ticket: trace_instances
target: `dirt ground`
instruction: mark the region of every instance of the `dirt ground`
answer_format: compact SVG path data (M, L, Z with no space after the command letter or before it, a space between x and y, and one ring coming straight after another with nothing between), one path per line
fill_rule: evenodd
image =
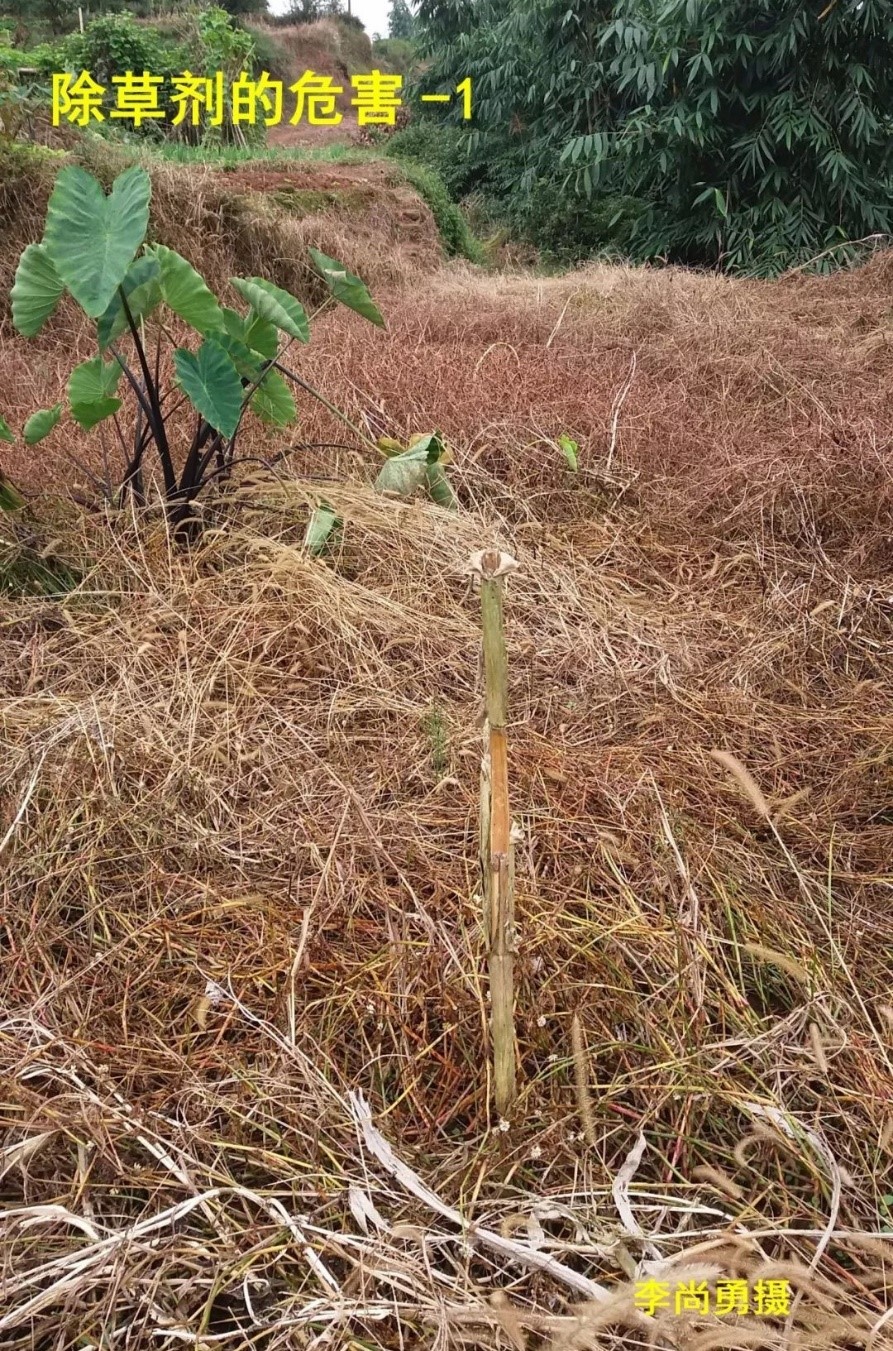
M383 192L390 196L398 188L406 186L395 165L381 160L355 164L302 162L293 168L276 167L271 169L261 163L257 165L236 165L214 172L213 178L229 191L275 192L290 188L298 192L350 193L358 191L368 198ZM418 202L418 195L406 187L406 196Z
M342 122L336 126L312 125L304 121L294 127L286 122L268 129L267 140L269 145L277 148L314 147L336 144L361 144L361 136L354 109L342 109Z

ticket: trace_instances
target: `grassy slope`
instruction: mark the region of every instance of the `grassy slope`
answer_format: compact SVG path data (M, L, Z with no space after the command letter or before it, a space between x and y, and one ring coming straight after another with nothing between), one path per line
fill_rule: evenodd
M37 1211L39 1228L11 1228L6 1346L26 1348L129 1323L130 1346L174 1346L201 1332L235 1348L262 1325L264 1346L294 1346L332 1320L344 1346L508 1346L641 1344L626 1283L631 1261L686 1259L685 1279L748 1274L768 1260L807 1291L794 1319L804 1348L848 1347L884 1315L893 1087L889 985L891 645L888 456L893 360L886 334L893 271L885 257L851 276L757 284L596 266L564 278L484 277L467 269L379 273L386 336L343 314L323 321L301 367L335 402L398 435L440 424L455 444L459 515L385 501L368 490L372 467L325 413L307 405L287 477L255 476L233 521L194 558L173 557L160 527L67 525L65 545L86 576L64 603L10 601L0 622L3 760L3 1070L8 1138L36 1146L3 1180L8 1204L68 1208ZM520 560L509 590L512 795L518 825L518 1021L523 1095L506 1131L488 1115L484 1032L487 1010L475 870L479 694L476 603L463 574L469 553L493 543ZM385 1137L451 1207L522 1244L538 1230L565 1270L539 1276L479 1243L465 1251L453 1223L379 1165L356 1133L351 1093L364 1094ZM29 355L3 335L0 388L52 402L75 333L65 317ZM299 547L308 508L322 494L345 516L334 556L312 560ZM646 1144L630 1193L647 1245L623 1230L610 1188L642 1131ZM718 1346L723 1332L696 1317L662 1320L658 1345ZM582 1297L581 1277L619 1293L614 1332ZM282 239L262 220L253 237L259 257L282 258ZM756 1318L742 1336L782 1347L783 1324ZM581 472L571 475L555 441L565 431L581 442ZM200 238L191 244L213 277L232 260ZM40 1259L61 1263L29 1286L26 1273ZM64 456L64 427L41 454ZM362 1194L382 1220L357 1218Z

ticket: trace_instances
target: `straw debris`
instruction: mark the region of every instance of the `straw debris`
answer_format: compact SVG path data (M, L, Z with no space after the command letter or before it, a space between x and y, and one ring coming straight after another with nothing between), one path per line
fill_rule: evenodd
M66 511L52 527L78 571L64 595L6 599L0 619L1 1150L0 1341L11 1351L86 1345L137 1348L580 1348L761 1346L810 1351L891 1346L891 819L893 711L890 443L893 355L885 345L855 360L854 339L884 325L893 274L884 254L857 274L765 284L595 266L563 279L438 275L423 306L411 290L381 297L392 326L371 349L349 317L323 321L309 376L356 418L381 406L393 435L439 425L454 447L458 513L376 495L365 455L311 409L297 450L268 470L254 463L238 507L209 501L207 536L189 557L173 550L157 522ZM479 619L467 558L490 549L518 560L506 611L518 948L514 956L518 1096L509 1121L492 1118L483 1068L489 1020L477 861L480 740ZM686 1262L708 1282L776 1275L801 1292L789 1317L659 1316L643 1326L634 1281L687 1279ZM344 524L328 558L302 549L308 510L323 496ZM59 378L55 333L35 367L28 396L50 405ZM21 354L3 339L0 394L24 399ZM551 448L565 432L580 445L577 473ZM59 439L33 468L50 476L67 448ZM268 460L275 449L258 432L245 448Z

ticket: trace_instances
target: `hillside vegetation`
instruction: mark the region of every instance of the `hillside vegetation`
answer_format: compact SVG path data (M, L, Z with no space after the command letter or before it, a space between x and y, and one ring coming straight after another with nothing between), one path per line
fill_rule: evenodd
M448 89L469 77L475 90L475 117L465 123L454 110L434 123L451 148L450 177L458 194L474 193L536 243L567 260L606 250L643 260L661 260L771 276L814 260L828 268L859 255L860 241L893 232L893 165L890 154L893 89L893 0L836 0L807 6L797 0L604 0L579 6L560 0L419 0L419 38L426 60L425 88Z

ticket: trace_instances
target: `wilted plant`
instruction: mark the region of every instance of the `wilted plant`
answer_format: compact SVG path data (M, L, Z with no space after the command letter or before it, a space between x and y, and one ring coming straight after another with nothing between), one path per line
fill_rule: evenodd
M483 660L485 687L485 713L480 800L480 858L483 895L483 918L488 946L493 1062L494 1104L501 1117L509 1112L517 1096L516 1071L517 1052L514 1019L514 840L510 810L507 747L507 662L503 610L504 577L518 566L511 555L488 549L471 557L470 570L480 581Z
M451 510L457 509L458 500L444 468L453 457L439 432L411 436L407 447L391 437L380 437L374 445L388 459L375 479L375 489L386 496L408 500L421 489L434 503ZM341 519L327 503L321 502L310 517L305 538L305 544L311 553L322 553L341 524Z

